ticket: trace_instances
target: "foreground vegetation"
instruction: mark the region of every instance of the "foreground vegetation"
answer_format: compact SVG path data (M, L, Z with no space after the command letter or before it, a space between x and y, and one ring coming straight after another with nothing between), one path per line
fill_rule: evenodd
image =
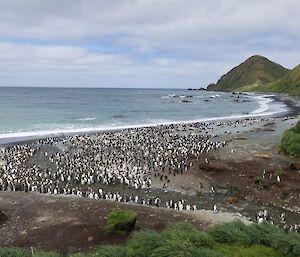
M298 121L296 125L290 129L285 132L281 140L281 148L286 154L300 158L300 121Z
M137 214L135 212L128 210L117 210L110 213L109 214L107 220L107 224L105 228L106 233L126 234L132 231L134 228L136 221Z
M201 232L188 223L184 223L170 224L167 228L160 232L152 230L147 230L134 233L130 240L123 246L115 246L111 245L103 246L90 253L79 253L70 256L73 257L285 257L300 257L300 235L293 232L286 233L282 230L273 225L267 223L259 224L246 225L239 221L227 223L213 227L208 233ZM27 250L12 248L0 248L0 257L28 257L32 255ZM33 256L40 257L60 257L59 253L49 252L35 252Z

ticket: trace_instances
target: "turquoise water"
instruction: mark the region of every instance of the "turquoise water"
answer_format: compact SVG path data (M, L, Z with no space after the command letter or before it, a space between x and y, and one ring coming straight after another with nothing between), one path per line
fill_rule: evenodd
M47 134L98 130L171 123L186 121L194 121L221 117L244 116L251 114L255 115L278 111L277 107L271 106L271 101L262 96L250 95L240 96L232 95L227 93L198 91L159 89L91 89L49 88L0 88L0 138L22 137Z

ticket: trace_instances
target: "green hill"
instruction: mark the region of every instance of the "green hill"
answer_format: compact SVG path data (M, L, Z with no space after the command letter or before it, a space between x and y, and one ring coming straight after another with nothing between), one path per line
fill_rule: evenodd
M258 86L257 88L253 88L252 90L264 92L289 93L287 94L296 95L300 95L300 65L298 65L285 76L281 79L275 82L269 83L265 85Z
M245 89L244 91L252 90L252 89L271 82L274 82L284 77L289 71L289 70L278 64L271 61L263 56L256 55L247 59L246 61L235 67L226 74L221 77L216 84L212 84L208 86L207 90L233 91L242 91L241 88Z

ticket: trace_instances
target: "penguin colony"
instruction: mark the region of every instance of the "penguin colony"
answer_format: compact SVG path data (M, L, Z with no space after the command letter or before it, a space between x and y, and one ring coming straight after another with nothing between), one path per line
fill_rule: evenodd
M119 185L133 189L132 191L151 188L153 178L160 181L166 189L173 177L188 171L192 165L191 158L199 158L201 154L225 146L226 142L212 142L210 136L188 133L178 133L178 125L163 125L164 126L128 129L117 132L96 134L91 136L81 135L70 136L63 138L50 138L38 140L30 144L18 145L12 145L2 149L2 160L4 164L0 167L0 190L7 191L40 192L44 194L69 195L122 202L130 202L138 204L161 206L178 210L196 210L197 206L184 200L176 201L170 199L162 204L159 197L147 199L141 198L134 194L130 195L122 195L118 192L105 192L101 185ZM46 168L30 160L40 155L52 164ZM205 123L194 123L193 128L204 130L208 127ZM180 125L181 129L186 130L189 125Z

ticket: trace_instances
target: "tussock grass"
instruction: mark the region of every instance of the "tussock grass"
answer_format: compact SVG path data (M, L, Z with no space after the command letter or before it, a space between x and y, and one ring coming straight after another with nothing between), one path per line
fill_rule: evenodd
M0 248L0 257L29 257L29 253L24 249L18 248L8 248L4 247L6 248Z
M191 244L196 247L199 248L199 247L212 248L214 244L214 242L210 235L209 235L205 233L201 232L195 228L189 223L177 223L173 224L170 224L162 233L163 238L166 240L183 242L184 241Z
M260 245L254 245L246 247L241 246L221 244L216 248L226 256L235 257L282 257L280 253L273 249L272 248Z
M44 251L37 251L39 252L35 252L33 256L34 257L62 257L62 255L56 252L52 251L48 252Z
M155 249L161 246L163 242L163 238L161 234L153 230L147 230L143 231L134 233L133 238L128 242L127 247L131 257L137 257L141 256L146 257L150 257L152 253L153 249Z
M127 251L125 247L116 245L107 245L105 246L104 246L95 251L90 255L87 257L127 257Z
M134 229L135 224L137 215L135 212L128 210L118 210L110 213L109 214L107 219L107 223L105 227L105 231L108 233L115 233L122 234L130 232Z
M246 228L243 227L243 223L239 221L234 221L236 222L227 223L220 225L216 225L210 232L210 234L215 241L221 243L235 243L243 245L250 245L251 243L251 239L247 232L245 232Z
M281 140L281 148L286 154L300 158L300 121L298 121L296 125L290 129L285 132L284 133Z
M287 233L280 229L275 226L268 223L258 224L246 225L239 221L234 221L236 222L227 223L220 225L215 226L210 232L210 233L215 241L221 243L229 245L232 244L236 245L238 247L248 247L256 244L259 245L271 248L281 254L281 256L288 256L299 257L300 249L300 235L295 233ZM265 256L263 255L256 255L259 256Z
M162 241L159 247L153 250L150 256L153 257L165 257L169 256L180 257L187 257L202 256L199 254L206 254L207 257L209 253L215 253L209 249L214 246L214 242L208 234L201 232L188 223L177 223L175 224L171 224L161 233L162 237Z
M71 255L68 257L300 257L300 235L293 232L287 233L273 225L267 223L246 225L240 221L235 221L214 226L208 233L202 232L197 229L190 224L186 223L169 224L167 228L160 232L152 230L147 230L135 232L130 239L125 246L115 245L109 245L103 246L89 253L80 253ZM16 248L0 248L0 257L32 257L27 251ZM36 252L33 256L42 257L60 257L60 255L54 252Z

